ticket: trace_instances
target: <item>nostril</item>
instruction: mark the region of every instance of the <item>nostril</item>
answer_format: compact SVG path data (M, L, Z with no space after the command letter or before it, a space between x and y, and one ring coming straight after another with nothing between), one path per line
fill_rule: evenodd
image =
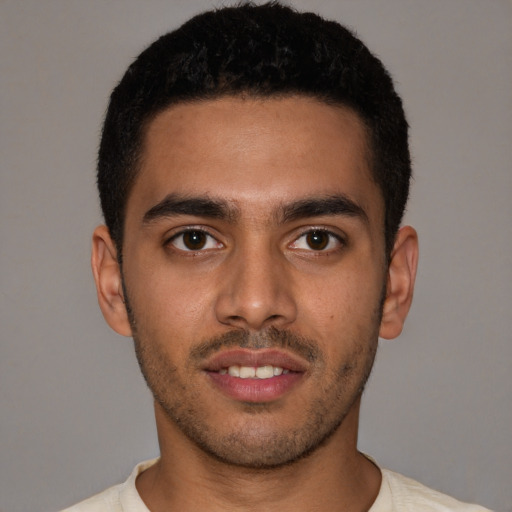
M290 282L282 272L278 274L271 262L257 264L251 261L242 262L233 269L234 273L220 284L214 305L216 318L223 324L230 324L252 330L256 330L273 325L282 326L294 321L296 313L296 306L294 298L289 289ZM269 269L274 269L271 273Z

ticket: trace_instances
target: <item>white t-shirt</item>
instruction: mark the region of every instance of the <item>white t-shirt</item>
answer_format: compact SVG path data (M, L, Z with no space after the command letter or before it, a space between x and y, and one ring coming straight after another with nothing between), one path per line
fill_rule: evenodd
M382 477L381 486L377 497L369 512L490 512L489 510L477 505L465 504L453 498L428 488L417 482L401 475L385 469L381 469ZM130 476L124 483L111 487L103 492L62 511L63 512L150 512L142 500L136 489L135 482L138 475L157 461L157 458L137 465Z

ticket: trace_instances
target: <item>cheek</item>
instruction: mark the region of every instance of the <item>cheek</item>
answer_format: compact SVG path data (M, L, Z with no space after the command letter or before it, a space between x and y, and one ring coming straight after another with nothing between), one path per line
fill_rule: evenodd
M383 285L383 279L382 272L377 272L366 266L365 272L346 268L324 280L316 280L313 287L309 282L308 293L303 293L300 302L299 309L301 313L301 327L307 330L304 334L318 340L323 346L324 353L329 357L338 358L349 353L363 351L365 346L371 346L378 337L378 332L380 321L380 308Z
M210 310L211 299L208 295L205 283L167 268L165 272L160 269L142 268L136 275L127 273L126 284L128 294L136 323L137 334L143 341L148 340L152 343L156 342L164 346L172 342L173 350L178 350L183 344L183 351L188 342L204 337L203 327L207 324L208 311Z
M368 266L363 269L352 269L347 266L322 278L308 279L302 279L296 288L301 290L297 294L299 303L304 311L308 311L312 318L317 318L322 325L349 324L357 323L358 319L367 319L375 314L375 309L380 302L384 280L382 272L377 272Z

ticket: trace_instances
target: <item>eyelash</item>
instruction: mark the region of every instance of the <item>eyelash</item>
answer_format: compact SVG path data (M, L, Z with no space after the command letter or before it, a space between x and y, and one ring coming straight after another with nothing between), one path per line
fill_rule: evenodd
M319 227L320 228L310 228L300 233L288 247L305 252L310 252L318 254L336 252L346 245L346 241L342 236L327 229ZM204 229L199 227L189 227L173 235L165 241L164 246L173 245L175 250L193 255L213 249L225 247L223 243L218 241L217 238ZM308 247L297 247L299 241L315 234L329 237L325 246L317 249L313 248L307 241ZM184 247L185 243L183 236L197 234L206 237L204 245L196 249ZM204 246L212 243L213 240L217 247L206 247ZM177 241L181 239L179 243L182 247L179 247ZM338 247L332 247L333 243Z
M299 235L290 246L297 245L301 239L307 239L308 236L312 236L316 234L320 234L329 238L325 246L321 248L315 249L308 244L310 248L304 248L294 247L297 249L318 254L327 253L331 253L341 249L346 243L343 237L325 228L318 227L320 228L310 228ZM336 248L331 246L336 243Z
M201 247L195 250L190 248L178 247L175 242L181 238L181 243L182 247L185 244L184 239L185 236L195 234L199 234L207 238L205 244L211 243L211 241L215 241L216 245L224 246L223 244L217 240L217 238L212 235L204 229L200 228L190 227L172 235L170 238L165 241L164 245L172 245L179 251L186 253L196 254L211 249L211 247L206 247L208 248Z

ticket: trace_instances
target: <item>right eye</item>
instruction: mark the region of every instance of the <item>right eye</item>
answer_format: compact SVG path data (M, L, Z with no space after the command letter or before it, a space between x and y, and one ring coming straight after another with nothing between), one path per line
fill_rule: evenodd
M212 249L217 249L223 247L223 244L219 242L211 235L205 231L198 229L188 229L175 234L169 241L176 249L187 252L197 252Z

